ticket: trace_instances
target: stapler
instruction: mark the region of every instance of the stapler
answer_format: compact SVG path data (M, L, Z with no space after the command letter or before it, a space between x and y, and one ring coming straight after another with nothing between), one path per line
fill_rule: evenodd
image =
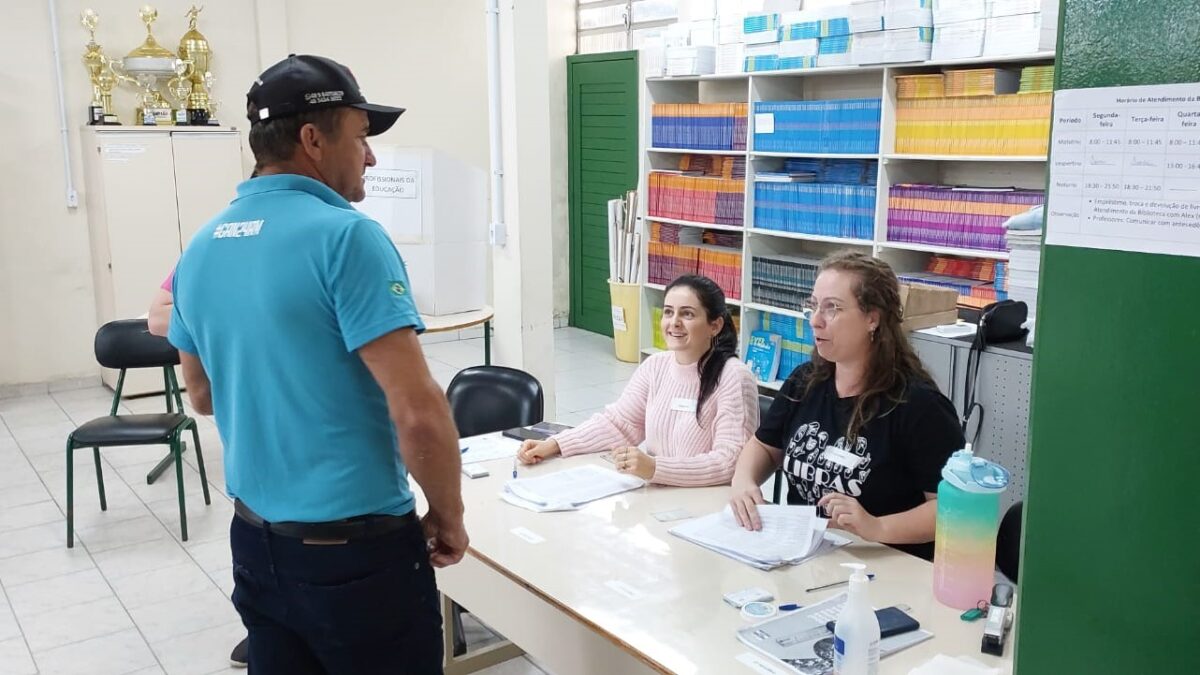
M980 652L997 656L1003 656L1006 638L1013 622L1013 587L1008 584L1001 583L994 586L983 635Z

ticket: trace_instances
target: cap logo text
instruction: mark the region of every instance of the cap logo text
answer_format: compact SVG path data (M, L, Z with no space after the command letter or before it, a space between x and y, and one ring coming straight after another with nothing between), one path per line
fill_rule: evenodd
M344 90L330 90L332 91L311 92L304 94L305 102L311 105L323 103L338 102L342 101L344 97Z

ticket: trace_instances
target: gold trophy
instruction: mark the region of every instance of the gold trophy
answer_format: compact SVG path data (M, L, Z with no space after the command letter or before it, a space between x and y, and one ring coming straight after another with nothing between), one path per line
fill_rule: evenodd
M89 106L88 125L120 124L112 109L112 91L117 83L117 77L113 72L110 60L104 55L101 46L97 44L95 34L99 19L98 14L93 9L85 9L81 14L81 23L90 32L90 39L87 45L83 60L92 84L92 99Z
M141 91L141 104L135 111L135 118L138 123L146 125L169 125L175 123L172 107L159 91L161 86L180 76L181 71L179 61L175 54L160 45L152 34L152 25L158 15L157 10L147 5L140 9L139 16L147 28L147 36L143 43L122 59L119 70L113 67L120 81L135 84Z
M187 111L188 124L197 125L209 124L214 112L214 107L210 95L212 76L211 71L212 53L208 40L197 29L198 16L204 9L203 5L198 8L194 4L185 14L189 21L188 31L182 36L177 55L187 66L184 76L191 86L181 106Z

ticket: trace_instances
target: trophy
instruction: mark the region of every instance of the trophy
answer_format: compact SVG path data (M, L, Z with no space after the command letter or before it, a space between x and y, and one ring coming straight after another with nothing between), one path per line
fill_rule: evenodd
M152 25L158 15L157 10L147 5L140 8L139 15L147 30L147 35L142 45L133 50L121 60L119 71L113 64L118 78L123 82L136 84L141 90L141 105L134 111L137 122L146 125L169 125L175 122L172 108L160 91L160 85L167 84L173 79L181 76L179 61L175 54L161 46L152 34Z
M186 100L181 100L181 107L187 111L188 124L197 125L209 125L214 112L214 106L210 96L212 81L211 67L212 53L208 40L197 29L198 16L204 8L193 5L185 14L189 21L188 31L182 36L177 55L187 66L184 76L189 84Z
M104 55L101 47L97 44L95 34L99 19L97 13L91 9L86 9L81 14L81 23L90 32L90 39L87 45L83 60L92 84L92 99L89 106L88 125L111 124L120 124L112 110L112 91L118 80L112 69L110 60Z

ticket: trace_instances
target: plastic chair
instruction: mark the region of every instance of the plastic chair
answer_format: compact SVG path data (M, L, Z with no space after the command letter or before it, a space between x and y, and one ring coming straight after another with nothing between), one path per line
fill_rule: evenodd
M78 447L92 447L101 510L107 510L99 448L138 445L169 445L176 469L182 541L188 540L182 465L183 431L191 430L206 505L211 503L196 421L182 412L183 406L173 367L180 362L178 352L166 339L149 333L146 319L110 321L97 331L94 343L95 354L100 366L120 370L109 415L86 422L69 435L66 445L67 515L67 546L72 549L74 543L73 452ZM159 368L163 370L166 404L166 413L117 415L127 370L136 368Z
M543 421L544 399L542 387L535 377L521 370L498 366L475 366L460 371L451 381L446 392L460 436L465 437L505 430L514 427L531 425Z

